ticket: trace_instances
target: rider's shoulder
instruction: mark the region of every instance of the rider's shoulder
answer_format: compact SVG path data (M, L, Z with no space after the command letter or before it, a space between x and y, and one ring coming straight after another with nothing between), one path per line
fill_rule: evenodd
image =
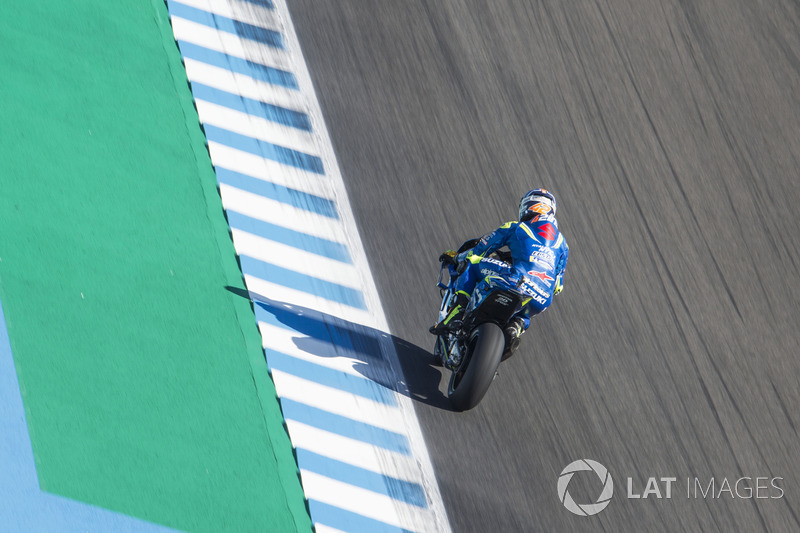
M501 225L499 229L507 229L511 228L511 227L519 224L521 222L517 221L509 221L502 225Z

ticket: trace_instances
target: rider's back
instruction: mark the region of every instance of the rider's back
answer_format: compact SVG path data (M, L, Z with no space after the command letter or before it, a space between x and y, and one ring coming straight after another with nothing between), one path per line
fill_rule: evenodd
M523 222L515 222L508 228L514 232L508 236L507 243L511 253L514 268L543 287L547 288L549 293L553 288L553 283L563 271L568 253L568 248L565 239L559 230L555 217L551 215L539 215L531 219Z

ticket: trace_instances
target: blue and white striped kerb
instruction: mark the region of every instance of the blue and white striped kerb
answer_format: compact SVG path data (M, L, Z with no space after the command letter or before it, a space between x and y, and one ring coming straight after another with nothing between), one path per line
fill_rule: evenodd
M263 345L296 455L312 519L317 531L449 531L449 525L411 400L399 392L403 380L385 320L323 119L284 0L167 0L173 29L181 52L220 187L220 192L263 339Z

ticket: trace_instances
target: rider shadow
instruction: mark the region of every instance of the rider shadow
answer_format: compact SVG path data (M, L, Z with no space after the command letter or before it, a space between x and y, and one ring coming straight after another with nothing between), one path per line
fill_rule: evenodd
M259 320L289 327L300 335L291 339L297 348L316 357L348 357L355 360L353 367L357 372L369 380L412 399L440 409L452 410L448 400L439 389L442 373L434 363L434 358L431 353L405 340L375 329L307 308L274 300L259 294L228 286L228 291L253 301L254 309ZM405 379L398 382L397 373L390 360L391 347L386 343L392 343Z

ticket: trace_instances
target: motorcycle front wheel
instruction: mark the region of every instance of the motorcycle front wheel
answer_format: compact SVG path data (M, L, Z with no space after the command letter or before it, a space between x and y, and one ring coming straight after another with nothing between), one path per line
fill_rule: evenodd
M472 409L482 400L493 380L501 359L505 345L505 339L502 329L494 323L484 323L475 328L470 334L463 360L451 376L448 388L448 396L452 405L456 410L461 411Z
M439 367L444 366L444 362L447 356L446 343L445 337L440 335L441 336L437 336L435 345L433 353L434 359L434 365Z

